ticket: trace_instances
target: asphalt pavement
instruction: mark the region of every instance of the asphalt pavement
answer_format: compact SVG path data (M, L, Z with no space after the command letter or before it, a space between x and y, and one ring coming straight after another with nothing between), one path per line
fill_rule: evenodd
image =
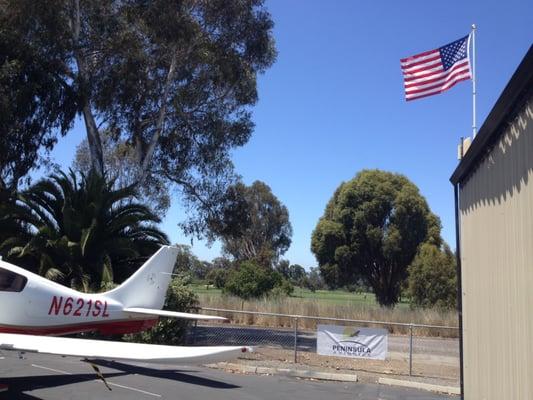
M0 393L0 399L48 400L135 399L224 400L248 400L271 399L312 400L334 399L385 400L432 400L457 399L457 397L433 394L425 391L390 387L372 384L310 381L277 376L241 375L200 367L155 366L144 364L130 364L93 360L105 377L112 390L108 390L104 384L97 378L90 365L77 359L38 354L29 354L22 360L16 358L16 353L7 353L0 356L0 384L9 384L9 392Z

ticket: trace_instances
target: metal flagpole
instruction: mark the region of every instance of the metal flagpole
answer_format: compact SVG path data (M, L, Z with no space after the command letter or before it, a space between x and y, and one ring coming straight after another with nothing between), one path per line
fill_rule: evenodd
M474 139L477 133L476 124L476 62L475 43L475 39L476 25L472 23L472 30L470 38L472 43L472 61L471 59L472 67L472 106L473 104L472 113L472 123L473 137Z

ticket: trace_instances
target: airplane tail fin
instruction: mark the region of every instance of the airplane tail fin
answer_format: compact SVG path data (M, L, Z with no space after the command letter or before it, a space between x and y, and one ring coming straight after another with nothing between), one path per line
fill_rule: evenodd
M159 250L146 261L137 271L118 287L105 293L105 295L122 303L125 308L138 307L156 309L162 309L165 301L166 295L178 253L178 249L171 246L162 246Z

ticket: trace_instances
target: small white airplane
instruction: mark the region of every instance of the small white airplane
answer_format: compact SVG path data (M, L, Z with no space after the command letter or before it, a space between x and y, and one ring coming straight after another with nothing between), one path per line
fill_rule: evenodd
M245 346L192 347L157 345L58 337L53 336L92 331L98 331L104 334L121 334L138 332L149 329L157 323L159 316L199 320L226 320L221 317L162 310L178 252L176 248L163 245L152 257L121 285L111 291L95 294L82 293L51 281L7 262L0 261L0 352L13 351L22 355L26 353L40 353L78 357L84 360L93 359L115 360L167 364L200 364L234 358L241 353L253 350ZM91 364L100 379L110 388L96 366ZM7 386L0 384L0 392L7 390Z

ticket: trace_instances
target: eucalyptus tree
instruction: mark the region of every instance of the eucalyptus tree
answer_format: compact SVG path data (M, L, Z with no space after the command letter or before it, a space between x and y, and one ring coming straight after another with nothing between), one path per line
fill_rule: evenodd
M15 191L20 182L36 164L40 162L53 147L57 140L58 135L65 135L70 128L76 112L74 91L72 87L62 85L57 70L59 66L55 61L60 56L56 47L48 46L43 43L31 43L14 26L26 25L26 30L32 29L32 21L26 19L24 14L10 8L7 2L1 0L0 5L0 181L0 190ZM41 52L46 52L48 57L41 57Z
M221 239L224 253L232 256L235 261L247 261L251 260L264 267L271 267L287 251L291 244L292 230L288 210L272 192L269 186L260 181L256 181L249 187L242 183L238 183L230 187L223 202L221 217L216 219L210 228Z
M224 190L234 178L232 164L229 155L232 148L244 145L249 139L253 129L250 107L257 102L257 74L265 71L275 60L276 54L272 32L273 22L262 0L156 0L152 1L60 0L45 2L30 0L2 0L0 8L0 24L4 45L8 47L22 45L26 52L15 61L31 67L45 64L46 88L52 93L58 93L59 101L42 104L45 111L69 98L64 118L56 119L63 128L71 125L76 114L81 115L85 126L92 168L101 176L105 173L101 132L106 129L115 140L122 140L134 149L137 167L135 184L142 185L150 175L160 176L183 192L185 202L190 205L194 223L188 225L189 232L198 232L206 227L201 217L208 212L216 216L216 205Z
M138 165L136 158L134 149L123 139L114 140L107 131L102 134L103 155L106 174L114 183L115 188L130 186L135 189L139 198L142 198L144 203L150 206L151 209L159 215L164 215L170 206L170 202L171 192L165 179L159 175L152 174L147 177L142 185L134 185L138 170ZM77 147L75 157L72 166L72 170L86 174L92 169L91 160L88 143L85 138Z
M398 302L401 285L407 278L407 269L413 260L420 245L425 242L440 246L442 240L440 236L440 221L430 210L428 204L415 185L402 175L378 170L363 170L351 180L340 185L329 202L312 235L311 248L318 262L322 276L329 287L338 287L357 282L360 278L372 289L380 305L392 306Z

